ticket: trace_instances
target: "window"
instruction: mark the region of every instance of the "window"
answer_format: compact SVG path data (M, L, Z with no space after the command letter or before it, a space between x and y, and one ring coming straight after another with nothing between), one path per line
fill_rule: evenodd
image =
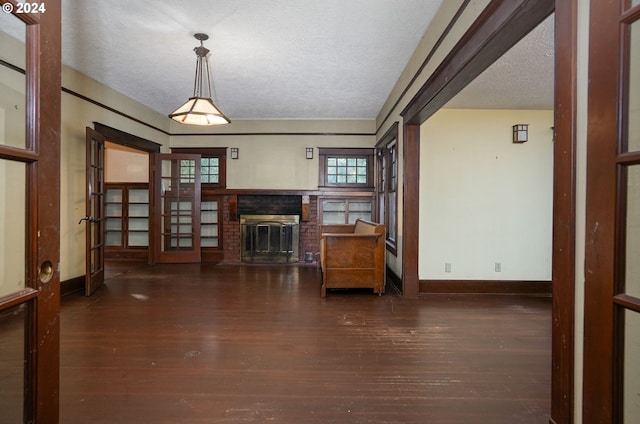
M331 184L366 184L367 180L367 172L368 164L366 158L334 157L327 157L327 182Z
M201 184L203 188L226 188L226 148L174 148L171 153L201 154L200 166L201 172ZM195 180L195 164L187 160L180 162L181 183L193 183Z
M193 160L180 160L180 182L184 184L193 184L195 181L195 164Z
M398 175L398 154L397 150L398 122L395 122L377 144L377 156L378 178L377 190L378 198L378 210L380 222L385 224L387 234L386 238L387 250L390 250L393 254L397 254L397 197Z
M320 164L319 187L364 188L374 188L373 157L374 151L370 149L348 148L340 149L319 148L319 155Z
M321 199L320 204L321 224L353 224L358 218L366 220L372 220L373 202L371 197L329 198Z
M220 177L219 171L220 169L219 163L221 159L218 157L202 157L201 160L201 184L218 184Z

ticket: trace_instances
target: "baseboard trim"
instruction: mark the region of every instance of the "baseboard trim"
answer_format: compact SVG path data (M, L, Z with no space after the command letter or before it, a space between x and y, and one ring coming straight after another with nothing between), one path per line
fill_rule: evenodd
M80 291L84 291L85 281L85 275L77 277L64 281L61 281L60 286L60 292L61 296L63 296Z
M402 280L390 267L386 266L386 279L387 287L397 294L402 294Z
M517 294L540 295L550 296L552 293L552 285L550 281L515 281L493 280L419 280L419 293L458 293L481 294Z

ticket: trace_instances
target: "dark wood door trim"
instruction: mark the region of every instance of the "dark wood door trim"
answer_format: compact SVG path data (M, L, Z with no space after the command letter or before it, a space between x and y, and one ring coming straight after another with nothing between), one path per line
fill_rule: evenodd
M620 60L623 44L622 25L634 12L623 14L622 5L631 3L618 0L600 1L592 0L590 4L589 49L589 87L587 133L587 163L585 285L583 388L583 411L584 423L621 422L620 409L621 390L616 377L622 366L617 355L622 353L616 350L623 336L616 333L623 308L633 305L617 295L616 278L622 277L617 272L624 269L623 240L616 240L618 233L624 237L624 197L626 189L625 176L621 165L633 159L633 154L619 154L619 143L626 135L624 125L626 118L622 113L627 110L625 85L627 59ZM640 9L636 7L635 14L640 13Z
M410 125L404 124L402 140L403 144L403 164L404 168L403 177L403 199L402 276L402 292L404 296L417 297L419 293L418 262L419 232L419 194L420 158L420 125Z
M552 382L551 423L573 423L574 399L574 350L575 327L574 316L575 312L576 198L576 150L577 30L577 0L557 0L555 12L555 53L554 154L553 225L552 280L553 299L552 316Z
M555 108L554 187L553 304L552 395L551 422L573 423L574 374L573 369L574 364L575 260L575 172L576 56L577 0L538 1L524 0L509 2L493 0L403 111L404 126L403 145L404 182L403 235L403 294L418 294L418 222L420 125L505 52L558 8L556 18Z
M405 124L419 125L425 121L506 52L554 11L554 0L528 0L508 1L492 0L484 10L401 113Z
M159 153L161 145L143 138L133 135L109 126L94 121L94 129L105 137L106 140L113 143L129 147L150 153Z
M104 213L105 209L104 150L105 139L101 134L86 126L86 179L85 218L85 263L85 295L89 296L103 284L105 274L104 270L105 228Z
M38 187L32 190L38 201L29 204L37 206L37 230L33 235L37 245L35 264L39 269L44 271L49 263L53 269L49 280L38 278L38 289L40 293L37 300L36 329L35 339L37 343L36 366L36 399L35 423L59 423L59 404L60 322L59 318L60 302L60 164L61 120L61 0L47 0L46 13L40 14L40 26L28 29L37 37L39 49L35 64L27 63L27 73L34 66L37 70L37 85L39 89L31 93L38 99L35 108L29 109L29 122L35 125L33 133L39 158L36 169L29 176Z

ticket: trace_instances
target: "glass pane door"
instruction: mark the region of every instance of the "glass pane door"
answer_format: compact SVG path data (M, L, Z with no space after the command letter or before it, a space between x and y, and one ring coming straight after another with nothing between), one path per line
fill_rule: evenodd
M16 2L0 1L5 6L0 14L0 174L0 423L58 423L59 404L60 264L60 23L61 10L60 1L47 3L46 14L17 14Z
M27 215L26 206L26 164L19 162L0 159L0 204L8 206L0 209L0 239L7 240L7 244L0 244L0 297L14 293L26 288L26 236L25 232Z
M156 248L158 261L166 263L177 262L200 262L200 155L176 154L169 155L159 155L156 164L156 169L159 173L159 180L156 185L157 189L157 199L156 204L159 208L159 228Z
M105 139L101 134L87 127L86 132L86 186L87 191L86 198L86 215L83 219L86 224L86 260L85 295L89 296L97 290L104 282L105 222L104 218L105 210L104 149Z
M25 347L25 337L27 326L27 304L21 304L0 312L0 382L0 411L2 411L2 422L13 423L23 422L24 397L26 385L24 379L26 368L25 360L26 356Z
M617 273L618 277L615 301L617 315L614 348L617 352L619 365L616 377L615 390L620 394L614 401L614 420L626 423L640 423L640 334L640 20L631 21L624 26L623 48L625 69L623 68L624 81L622 117L623 129L618 158L620 195L618 202L620 212L619 219L618 245L622 251L617 263Z

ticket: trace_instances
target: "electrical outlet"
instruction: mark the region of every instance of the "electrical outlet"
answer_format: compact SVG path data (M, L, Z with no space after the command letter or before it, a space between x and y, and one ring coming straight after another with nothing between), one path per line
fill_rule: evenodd
M501 272L501 263L499 262L495 262L495 272Z
M446 262L445 265L445 272L450 273L451 271L451 263Z

